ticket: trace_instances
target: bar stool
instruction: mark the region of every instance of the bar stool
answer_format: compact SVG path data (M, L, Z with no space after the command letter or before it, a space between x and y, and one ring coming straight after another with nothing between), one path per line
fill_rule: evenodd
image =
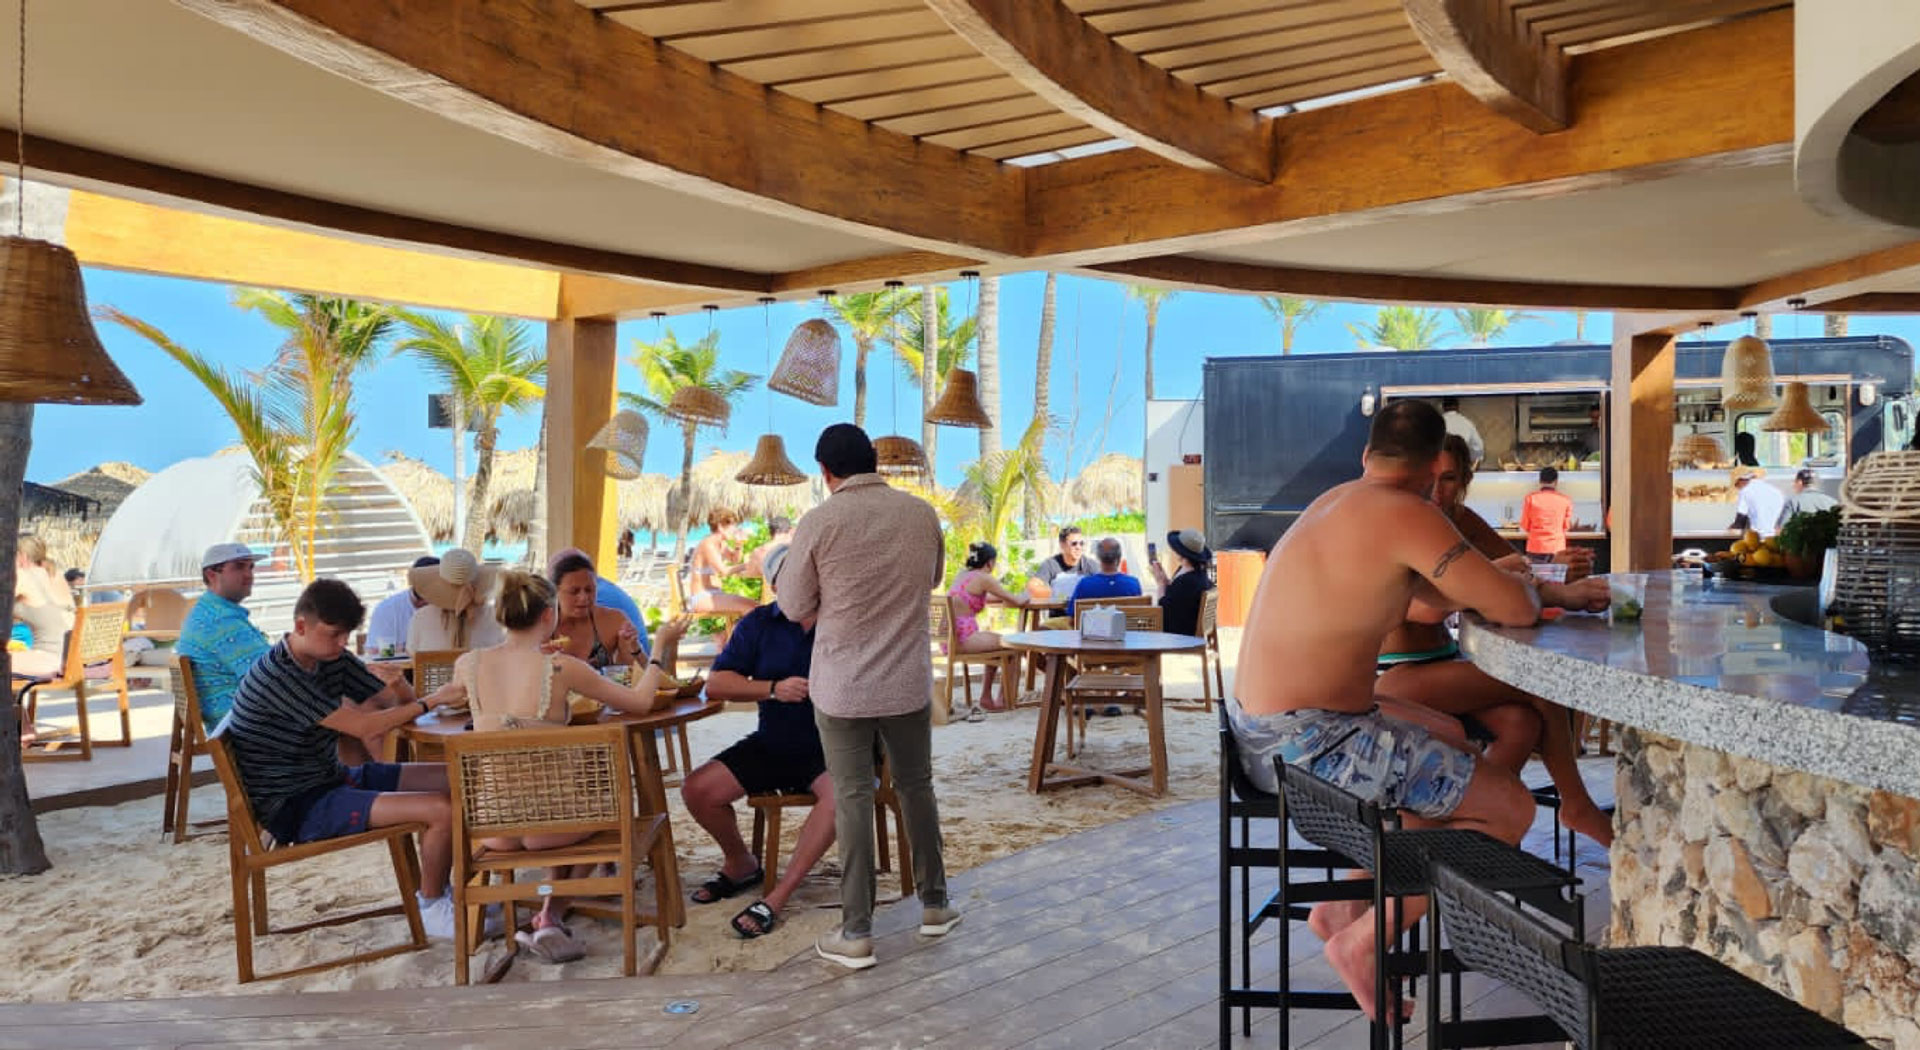
M1444 861L1483 884L1511 892L1548 913L1564 916L1573 930L1583 929L1583 901L1574 891L1578 880L1565 870L1480 832L1463 829L1400 829L1390 811L1361 799L1303 769L1275 759L1282 791L1278 803L1281 830L1280 863L1283 868L1290 862L1285 830L1289 822L1310 843L1347 857L1374 876L1363 880L1345 880L1326 900L1365 900L1373 909L1376 999L1381 1017L1397 1016L1400 1002L1399 978L1427 975L1431 1010L1437 1008L1442 973L1454 975L1455 1013L1458 1012L1460 963L1447 952L1420 953L1418 924L1406 930L1406 950L1400 950L1402 937L1387 930L1385 904L1388 899L1428 895L1429 865ZM1497 1046L1535 1042L1546 1027L1538 1018L1503 1018L1439 1033L1445 1046ZM1375 1021L1370 1026L1370 1047L1401 1046L1401 1027ZM1288 933L1283 929L1281 942L1280 1000L1289 1001ZM1280 1045L1289 1046L1290 1021L1287 1009L1280 1010ZM1285 880L1278 894L1282 910L1292 901Z
M1755 1047L1792 1047L1801 1050L1868 1046L1865 1040L1711 958L1689 949L1661 947L1600 948L1575 941L1449 863L1435 862L1430 877L1433 912L1460 959L1514 987L1540 1006L1579 1050L1620 1047L1647 1050L1744 1050Z

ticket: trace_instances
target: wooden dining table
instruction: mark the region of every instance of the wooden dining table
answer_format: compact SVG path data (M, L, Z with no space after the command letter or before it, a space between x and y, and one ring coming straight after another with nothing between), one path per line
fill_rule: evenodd
M584 722L577 719L575 724L620 724L629 727L628 738L638 804L642 807L641 816L669 813L658 740L663 730L716 715L725 708L724 702L703 697L684 698L641 715L605 709L596 717ZM649 857L656 876L669 884L672 914L667 918L676 929L686 924L685 891L680 879L670 820ZM401 735L421 749L444 750L438 746L443 739L470 731L472 724L469 714L445 717L431 713L400 729Z
M1047 682L1036 733L1028 790L1034 793L1093 783L1108 783L1157 797L1166 793L1168 772L1160 665L1162 654L1194 651L1205 645L1202 638L1163 632L1129 631L1118 641L1085 640L1077 630L1020 632L1004 636L1005 646L1047 659ZM1060 721L1067 712L1066 662L1072 657L1084 664L1115 658L1139 659L1145 699L1144 712L1148 730L1149 766L1143 769L1105 771L1054 761Z

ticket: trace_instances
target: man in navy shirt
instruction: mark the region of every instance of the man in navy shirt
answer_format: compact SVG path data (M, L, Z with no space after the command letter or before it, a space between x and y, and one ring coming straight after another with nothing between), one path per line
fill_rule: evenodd
M1066 616L1071 620L1077 605L1083 601L1098 604L1098 599L1139 596L1144 592L1138 579L1121 571L1122 547L1117 539L1109 537L1099 541L1095 549L1100 571L1080 580L1066 608Z
M749 794L811 792L817 800L800 829L792 858L772 892L733 917L733 929L745 939L771 932L790 896L835 840L834 786L828 774L808 688L814 633L784 616L776 601L742 616L723 652L715 659L706 688L708 697L728 701L758 701L759 719L755 731L692 771L681 787L687 810L723 850L722 870L692 893L695 903L710 903L748 891L763 881L764 868L742 839L731 804ZM768 552L763 565L769 589L788 548L780 545Z

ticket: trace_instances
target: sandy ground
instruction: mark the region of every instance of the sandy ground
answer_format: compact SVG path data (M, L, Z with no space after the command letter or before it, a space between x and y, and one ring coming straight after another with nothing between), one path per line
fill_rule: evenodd
M54 868L41 876L0 880L0 925L13 958L0 980L0 1001L52 1001L444 985L452 983L451 946L438 941L424 951L313 975L241 986L236 983L225 836L213 833L177 846L160 839L158 798L110 807L59 811L39 821ZM1051 839L1215 793L1217 720L1199 711L1168 710L1170 792L1157 800L1115 787L1089 786L1035 796L1025 790L1036 726L1036 710L1028 708L934 729L935 768L948 872L962 871ZM793 898L780 929L754 942L737 939L727 922L753 896L689 908L687 926L675 932L662 972L687 974L772 968L803 950L838 919L838 868L832 851ZM289 866L269 875L269 905L276 925L295 923L315 914L394 900L395 889L384 849L368 849ZM404 921L395 918L256 941L256 965L270 970L404 939ZM618 930L611 922L575 919L574 929L589 941L589 958L561 967L520 959L505 980L520 981L617 976L621 970ZM1145 723L1132 715L1093 719L1089 763L1112 768L1146 765ZM686 885L694 886L718 867L719 851L685 813L673 791L675 840ZM728 712L693 725L690 744L697 762L751 730L754 715L744 710ZM1174 657L1166 663L1169 694L1199 696L1198 660ZM194 792L195 819L221 816L224 803L217 785ZM883 903L898 896L898 878L882 873L878 889ZM744 835L751 827L750 810L737 806ZM787 828L796 828L802 812L788 811ZM476 962L501 949L497 941Z

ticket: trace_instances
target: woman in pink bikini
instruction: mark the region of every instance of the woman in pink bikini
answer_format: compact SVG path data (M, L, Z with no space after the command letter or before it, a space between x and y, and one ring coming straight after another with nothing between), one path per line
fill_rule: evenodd
M997 549L987 542L976 542L970 545L964 571L957 576L949 592L949 600L955 624L955 632L960 652L987 652L1004 647L998 632L980 629L977 618L991 600L1014 606L1025 606L1026 598L1009 590L992 574L997 565ZM967 705L965 712L956 708L954 715L975 722L985 719L984 710L1006 710L1004 682L1000 701L993 700L993 689L997 668L989 664L985 669L981 705Z

